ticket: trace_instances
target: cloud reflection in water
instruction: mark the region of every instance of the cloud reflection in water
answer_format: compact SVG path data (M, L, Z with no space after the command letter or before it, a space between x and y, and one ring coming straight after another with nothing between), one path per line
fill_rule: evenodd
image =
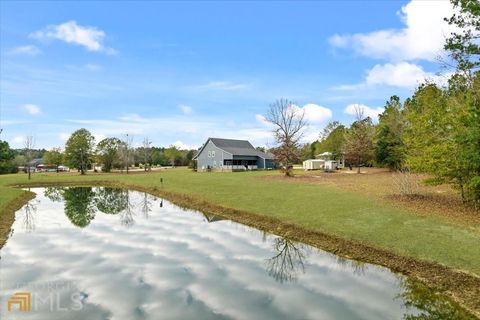
M338 257L307 246L261 232L240 224L180 208L166 201L161 206L152 204L161 200L143 193L109 188L81 188L39 189L34 210L27 205L17 213L17 218L13 226L14 233L1 252L0 278L2 285L1 297L3 302L19 288L27 290L36 284L62 281L72 285L62 294L67 302L71 292L82 293L83 310L69 313L68 319L367 319L397 319L406 314L417 315L415 307L409 311L405 308L399 277L386 269L366 264L356 271L355 264L339 263ZM41 309L28 315L28 319L44 319L47 313L49 319L64 319L65 313ZM31 292L38 293L44 292L39 289Z

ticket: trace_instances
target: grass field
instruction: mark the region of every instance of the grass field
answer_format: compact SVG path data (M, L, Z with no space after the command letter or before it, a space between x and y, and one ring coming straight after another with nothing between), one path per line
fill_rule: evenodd
M326 185L313 184L294 181L287 183L281 179L268 179L263 176L279 174L275 172L218 173L195 173L181 168L143 174L90 174L82 177L77 174L35 174L30 182L38 184L61 182L116 181L145 188L159 188L171 192L189 195L197 199L204 200L226 208L232 208L261 215L272 217L307 228L390 251L400 255L436 262L458 270L480 275L480 234L478 225L467 225L447 219L441 216L421 216L407 209L397 208L387 201L383 201L377 197L358 192L348 191ZM30 183L25 174L0 176L0 211L9 203L24 192L7 185ZM160 176L164 182L161 187Z

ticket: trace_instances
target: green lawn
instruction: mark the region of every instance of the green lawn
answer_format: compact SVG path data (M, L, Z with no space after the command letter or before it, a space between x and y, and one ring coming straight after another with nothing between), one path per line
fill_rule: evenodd
M233 208L276 218L326 233L362 242L369 245L389 250L399 254L437 262L457 269L472 272L480 276L480 233L478 228L470 228L441 218L420 216L394 207L385 202L360 194L339 190L331 187L262 179L257 178L263 175L278 174L274 172L222 173L196 173L183 169L169 169L160 173L111 175L104 174L81 176L66 174L35 174L31 181L35 183L63 181L81 182L86 181L117 181L145 187L160 187L160 176L164 179L163 188L167 191L186 194L229 208ZM29 182L25 174L0 176L0 210L4 207L6 202L20 195L21 191L6 187L9 184Z
M10 188L4 186L5 180L6 179L3 179L5 176L0 175L0 217L5 207L9 202L22 195L23 191L18 189Z

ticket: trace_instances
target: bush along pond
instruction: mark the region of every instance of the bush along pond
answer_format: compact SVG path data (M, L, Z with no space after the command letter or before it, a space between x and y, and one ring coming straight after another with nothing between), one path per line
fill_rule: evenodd
M327 252L212 215L181 208L159 198L144 193L113 188L68 187L62 188L33 188L37 196L17 212L10 237L1 251L0 270L0 318L59 319L370 319L471 319L467 313L441 295L406 277L392 272L387 268L341 258Z

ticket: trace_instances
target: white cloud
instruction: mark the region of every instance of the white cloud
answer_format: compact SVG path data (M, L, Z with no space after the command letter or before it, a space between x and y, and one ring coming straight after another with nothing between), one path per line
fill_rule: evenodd
M138 122L146 122L149 120L145 118L144 118L138 114L134 113L128 113L124 115L118 118L123 121Z
M300 112L305 112L304 119L308 121L311 124L321 124L325 123L332 118L332 111L327 108L313 103L309 103L302 107L294 105L294 107ZM266 120L265 116L256 113L255 117L257 121L267 126L271 126L271 124Z
M375 123L378 119L379 114L383 113L384 109L383 107L379 107L373 108L363 104L350 104L345 108L344 113L355 116L356 114L356 110L359 109L363 110L364 116L370 117Z
M400 62L402 63L394 64L388 63L383 65L379 64L375 65L368 73L365 80L367 85L380 85L384 84L392 86L405 87L415 87L426 79L435 76L432 74L425 72L421 66L406 62Z
M20 107L31 115L36 115L41 114L41 110L39 106L32 104L25 104Z
M301 109L305 110L305 119L309 122L314 124L318 124L325 123L330 119L332 118L332 111L329 109L325 107L315 104L310 103L305 105Z
M333 90L346 91L350 91L355 90L362 89L366 87L366 84L364 83L359 83L357 84L345 84L332 87Z
M178 140L172 144L174 146L181 150L194 150L198 149L198 146L194 146L192 145L186 144L179 140Z
M367 57L388 59L392 61L407 61L419 59L433 61L443 53L443 46L446 38L455 28L444 21L444 17L450 17L454 12L452 4L448 1L429 1L413 0L401 8L401 10L398 14L400 18L405 25L403 29L393 29L381 30L368 33L360 33L349 35L341 35L335 34L329 39L330 45L341 48L351 47L356 52Z
M344 48L348 46L350 41L349 42L350 38L349 36L340 36L342 35L335 34L329 38L329 42L332 46L342 48Z
M106 138L107 136L101 133L93 132L95 133L92 133L93 136L95 140L95 143L97 143Z
M232 91L236 91L246 89L250 87L250 85L241 83L235 83L228 81L213 81L197 86L196 88L203 90L215 90Z
M35 46L31 45L26 45L24 46L19 46L14 48L9 51L9 54L18 55L28 55L33 56L37 55L41 53L41 50Z
M103 43L105 36L105 32L96 28L97 27L82 26L78 25L76 21L70 21L57 25L51 25L42 30L37 31L31 34L30 37L40 40L51 39L55 39L63 41L67 43L79 45L85 47L88 51L103 52L110 54L116 53L114 49L105 47Z
M64 142L65 142L69 139L70 135L69 133L60 133L59 136L60 140Z
M396 63L376 64L372 69L368 70L362 83L354 84L349 84L337 86L332 89L337 90L345 91L362 90L371 87L383 85L407 88L411 89L428 80L441 86L445 85L452 74L450 72L440 75L425 71L421 66L413 63L405 62Z
M29 123L29 121L21 120L6 120L0 119L0 126L3 127L8 126L12 126L16 125Z
M186 115L190 115L193 111L193 110L190 106L184 105L179 105L178 107L182 113Z
M266 120L265 116L258 114L256 114L255 117L256 120L262 124L266 126L271 126L271 123Z
M15 136L12 141L15 145L20 146L22 147L24 143L25 139L25 137L23 136Z

